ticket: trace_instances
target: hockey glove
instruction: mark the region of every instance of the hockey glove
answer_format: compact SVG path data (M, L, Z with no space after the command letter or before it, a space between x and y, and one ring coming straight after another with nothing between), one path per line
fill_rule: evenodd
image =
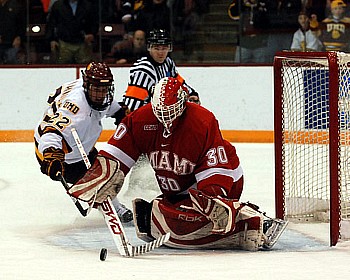
M217 196L216 197L207 195L200 191L192 188L189 192L193 207L193 209L199 212L209 219L213 223L212 234L225 234L234 231L235 227L235 219L239 209L242 207L239 201L235 199L228 199Z
M101 204L106 200L108 196L112 199L116 197L120 190L123 184L124 180L124 174L119 168L119 162L102 156L98 155L91 168L87 170L84 176L79 180L68 190L68 194L78 199L91 203L97 203Z
M58 176L60 172L63 176L64 174L64 165L63 165L65 157L65 154L62 149L51 147L44 150L43 155L44 158L41 165L41 172L49 176L50 176L51 179L56 181L60 180Z
M129 108L122 102L118 102L118 104L122 107L111 117L115 118L115 122L114 123L115 125L119 125L119 124L123 118L129 114L131 112Z

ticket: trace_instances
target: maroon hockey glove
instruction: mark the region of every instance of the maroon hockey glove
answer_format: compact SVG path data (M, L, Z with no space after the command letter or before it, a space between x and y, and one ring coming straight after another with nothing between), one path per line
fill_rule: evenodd
M119 124L123 118L129 114L130 114L131 111L130 110L123 102L118 102L118 104L122 107L111 117L114 118L115 118L114 124L116 125L120 125Z
M238 211L241 207L241 203L235 199L228 199L217 196L211 196L207 195L200 191L195 189L189 190L190 197L192 201L193 209L199 212L209 219L213 224L212 233L217 234L225 234L234 231L235 227L235 221Z
M60 172L63 176L64 174L64 167L63 163L64 163L65 154L62 149L54 148L55 147L51 147L44 150L43 155L44 158L41 164L41 172L49 176L50 176L51 179L56 181L60 180L58 176Z

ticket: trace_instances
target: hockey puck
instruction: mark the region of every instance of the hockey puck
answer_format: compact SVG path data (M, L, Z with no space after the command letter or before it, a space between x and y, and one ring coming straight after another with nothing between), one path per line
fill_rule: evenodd
M102 248L100 251L100 259L101 261L105 261L107 256L107 249L106 248Z

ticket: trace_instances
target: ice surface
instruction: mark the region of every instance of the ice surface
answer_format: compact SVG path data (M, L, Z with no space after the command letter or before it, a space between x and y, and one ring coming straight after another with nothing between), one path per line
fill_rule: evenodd
M332 248L328 246L328 224L316 224L312 226L290 224L272 251L247 252L224 250L202 250L194 251L160 248L148 254L131 259L120 257L114 248L112 239L99 213L95 210L86 218L82 218L60 184L41 174L34 153L34 143L0 143L0 209L2 214L0 221L0 279L8 280L29 279L79 279L83 280L96 279L111 280L148 279L174 279L178 280L191 279L221 279L347 279L350 275L350 246L346 241ZM235 144L245 172L245 187L242 200L254 202L269 215L274 216L274 160L272 144ZM132 198L139 195L149 200L156 195L157 191L152 180L152 172L142 164L127 181L133 186L125 187L120 195L120 200L130 207ZM142 242L135 237L134 227L130 226L125 229L131 242L136 245ZM106 262L99 261L99 252L102 247L107 247L109 251Z

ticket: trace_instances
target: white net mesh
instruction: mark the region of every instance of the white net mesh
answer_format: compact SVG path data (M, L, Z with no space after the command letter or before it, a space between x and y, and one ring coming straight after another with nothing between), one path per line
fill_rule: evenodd
M347 228L347 223L350 219L350 133L350 93L350 55L338 54L339 70L339 91L338 102L339 130L339 149L340 159L338 165L339 186L331 186L330 173L330 157L337 159L337 155L330 155L329 136L329 70L327 57L314 59L292 58L283 58L282 63L281 75L282 79L282 148L284 199L284 211L286 218L299 221L329 221L330 205L330 189L334 187L340 189L341 230ZM348 234L344 232L343 237Z

